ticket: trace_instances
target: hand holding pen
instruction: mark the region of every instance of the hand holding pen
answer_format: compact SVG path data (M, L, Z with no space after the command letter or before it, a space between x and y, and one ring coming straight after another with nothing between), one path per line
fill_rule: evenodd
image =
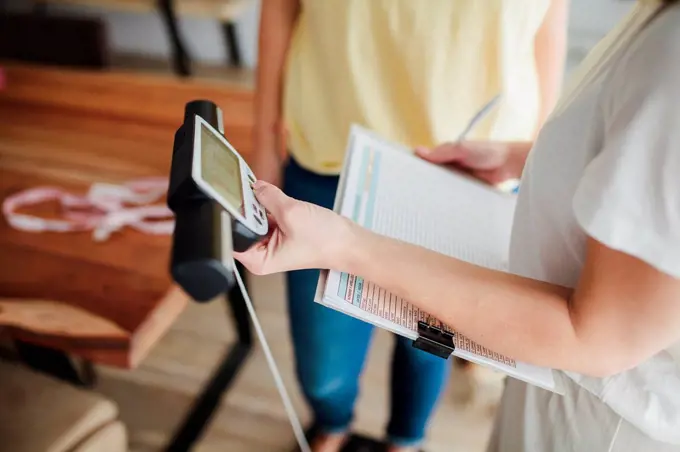
M493 98L474 115L461 133L456 141L443 144L431 149L422 147L417 148L416 152L420 157L433 163L453 165L494 186L504 192L517 192L526 156L530 148L531 144L527 142L487 142L465 141L468 135L493 109L501 98L499 94Z

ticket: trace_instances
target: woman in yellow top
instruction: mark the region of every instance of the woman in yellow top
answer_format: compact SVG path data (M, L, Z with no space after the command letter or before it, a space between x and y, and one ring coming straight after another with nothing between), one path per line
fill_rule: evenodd
M530 142L552 108L558 94L564 66L567 0L532 0L509 2L502 0L269 0L262 2L253 168L258 178L282 186L289 196L331 208L351 123L357 123L408 146L432 146L454 140L481 107L501 93L501 102L473 131L469 139L494 143L504 149L505 164L488 171L481 166L477 175L491 182L520 175ZM321 434L313 442L314 451L338 451L351 421L361 372L371 336L371 326L313 303L318 271L307 270L288 273L289 312L299 381ZM386 432L393 451L415 448L424 439L426 425L447 378L448 363L412 347L408 340L397 339L393 358L391 418ZM282 157L284 148L291 156L286 162Z

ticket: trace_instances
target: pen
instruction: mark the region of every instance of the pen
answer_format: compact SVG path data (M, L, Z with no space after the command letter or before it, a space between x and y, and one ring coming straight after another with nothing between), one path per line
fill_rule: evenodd
M457 139L457 143L464 141L467 136L481 120L485 118L493 109L501 98L500 94L494 97L481 108L472 118ZM496 188L503 192L516 194L519 190L519 179L510 179L497 185Z
M467 136L481 120L485 118L488 114L495 106L501 98L500 94L494 97L477 112L472 118L469 122L464 130L462 131L457 140L458 143L464 141Z

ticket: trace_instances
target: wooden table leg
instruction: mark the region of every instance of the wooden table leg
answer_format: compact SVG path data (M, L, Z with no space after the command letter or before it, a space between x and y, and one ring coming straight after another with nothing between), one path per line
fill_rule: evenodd
M96 372L93 364L89 361L82 361L82 368L79 370L72 359L64 352L20 341L16 341L15 346L17 353L24 364L35 370L55 377L72 384L86 388L91 388L95 387L97 380Z

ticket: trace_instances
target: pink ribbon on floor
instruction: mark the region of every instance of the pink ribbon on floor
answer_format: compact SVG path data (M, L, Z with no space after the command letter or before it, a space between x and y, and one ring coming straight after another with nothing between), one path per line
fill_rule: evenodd
M37 187L11 195L3 201L2 210L10 226L19 230L31 232L64 232L93 230L94 241L105 241L115 232L127 226L147 234L160 235L172 234L174 227L173 213L165 204L150 204L157 201L167 192L168 180L163 178L148 178L131 181L121 185L94 182L85 196L77 196L54 187ZM19 207L38 204L49 201L59 201L63 211L63 219L48 219L16 212Z

